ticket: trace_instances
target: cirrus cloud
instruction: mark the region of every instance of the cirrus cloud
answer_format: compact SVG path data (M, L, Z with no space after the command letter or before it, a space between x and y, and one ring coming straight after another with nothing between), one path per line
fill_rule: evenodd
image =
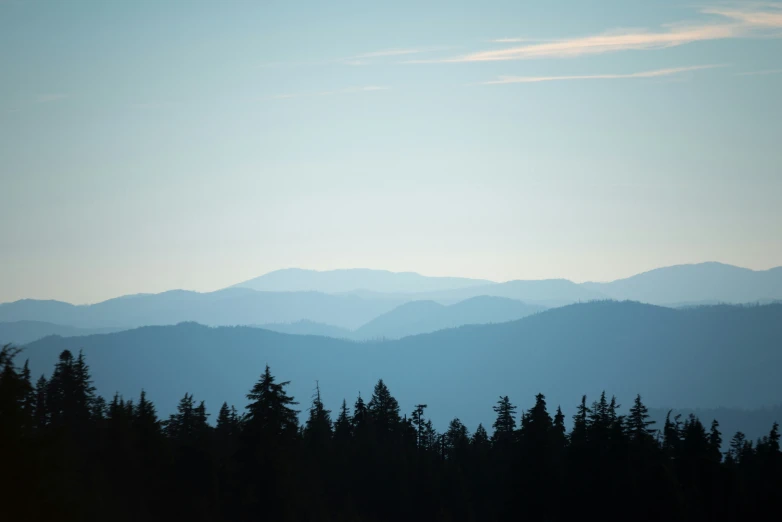
M534 83L554 81L583 80L614 79L627 79L652 78L676 75L686 72L719 67L723 67L726 65L721 64L717 65L701 65L659 69L632 73L618 74L564 75L566 76L502 76L495 80L480 83L484 85L510 84L519 83Z
M649 50L669 48L695 42L725 39L776 36L782 36L782 4L777 3L729 8L702 8L700 13L715 16L719 19L707 22L683 24L669 24L656 31L642 30L620 30L594 35L557 40L475 52L464 55L436 60L412 60L405 63L460 63L520 60L542 58L566 58L629 50ZM497 39L495 42L514 43L517 39Z

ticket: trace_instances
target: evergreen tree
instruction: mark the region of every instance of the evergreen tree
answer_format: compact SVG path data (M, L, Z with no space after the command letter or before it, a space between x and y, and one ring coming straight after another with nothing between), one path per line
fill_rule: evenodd
M722 439L718 421L714 419L711 424L708 441L709 454L711 460L717 463L721 462L722 458L721 448L722 446Z
M83 353L80 349L78 356L73 364L74 386L75 414L78 415L78 422L86 422L90 417L93 411L95 396L95 389L92 385L92 379Z
M778 422L774 422L771 430L768 437L769 450L776 453L780 453L780 437L779 426Z
M354 412L353 416L351 420L352 429L356 432L362 430L366 423L367 417L367 413L366 406L359 392L358 397L354 405Z
M467 428L458 418L454 418L449 424L448 428L444 435L445 453L446 458L462 462L465 458L470 444L470 438Z
M584 394L573 418L573 428L570 435L571 444L577 447L585 445L588 440L589 419L592 413L591 409L587 405L587 398Z
M232 405L229 409L227 402L224 402L219 411L218 418L216 422L215 431L218 437L224 440L237 435L240 427L240 420L236 410Z
M321 399L319 386L316 382L316 393L309 411L309 417L306 422L304 428L304 437L311 445L321 449L327 445L332 436L332 424L330 416L330 410L325 409Z
M340 444L348 444L352 437L352 421L350 413L344 398L337 419L334 424L334 441Z
M681 435L682 452L689 458L698 459L700 458L707 459L712 457L710 442L704 426L694 414L690 414L683 427Z
M567 445L567 437L565 423L565 417L559 405L553 420L552 431L552 435L553 447L561 450Z
M486 430L481 423L479 424L470 441L471 445L477 453L482 454L486 452L490 446L490 439L488 434Z
M35 412L34 425L37 431L42 431L49 425L49 409L47 403L47 396L48 382L42 374L36 383L34 394L35 394Z
M434 427L431 420L428 418L424 425L423 439L421 440L422 448L426 451L437 451L438 447L441 443L441 438Z
M648 420L650 416L648 412L648 408L642 403L641 396L637 395L627 417L627 429L629 437L633 442L641 444L650 444L654 438L651 426L655 424L655 420Z
M290 407L299 404L285 393L285 387L289 384L289 380L278 384L272 375L267 364L264 373L248 394L247 397L250 402L245 408L249 411L246 415L246 426L248 433L260 435L267 440L279 440L283 438L294 438L298 430L298 411Z
M381 378L380 378L374 388L372 396L367 406L367 413L372 422L378 436L382 439L390 432L394 431L401 422L399 405L396 399L392 397L387 387Z
M177 413L170 415L169 419L164 422L164 430L166 435L171 439L188 440L192 440L196 425L195 416L195 404L192 394L185 393L184 397L180 401L177 407Z
M416 431L416 445L419 449L425 446L424 442L425 438L425 422L423 413L427 405L425 404L417 404L411 416L413 425Z
M29 359L25 361L21 374L21 384L23 394L22 405L25 432L29 436L32 432L34 428L36 397L35 389L32 384L31 379L31 372L29 368Z
M24 375L17 371L14 360L21 350L5 344L0 351L0 443L6 438L6 444L22 436L26 422L26 403L30 394L29 381L25 381Z
M669 457L676 457L679 450L681 436L680 415L676 415L673 421L671 421L670 417L672 410L669 410L666 416L663 431L663 449Z
M139 399L138 405L132 409L133 415L133 422L136 433L142 438L147 439L157 436L160 432L161 426L157 416L156 409L153 403L147 399L146 392L142 389Z
M523 443L530 447L535 447L539 451L544 451L551 439L551 432L553 428L553 421L548 413L544 394L537 394L535 404L526 414L524 423L521 428L520 433Z
M742 458L746 453L745 449L748 442L744 433L739 430L733 437L730 442L727 456L729 456L731 461L741 465Z
M498 415L493 425L494 432L492 436L492 442L496 445L508 444L513 441L516 424L515 419L515 412L517 407L511 403L508 396L501 396L497 403L493 408L494 412Z

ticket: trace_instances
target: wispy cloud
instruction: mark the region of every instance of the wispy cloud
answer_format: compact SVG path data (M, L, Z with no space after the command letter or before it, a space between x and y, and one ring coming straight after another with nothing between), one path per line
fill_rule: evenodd
M735 38L782 35L782 11L777 10L782 4L774 4L758 7L754 5L729 8L702 8L701 13L718 17L717 21L683 24L682 23L665 25L661 30L651 31L643 29L629 30L618 30L600 34L511 47L503 49L486 50L438 60L411 60L406 63L455 63L518 60L541 58L564 58L607 53L628 50L649 50L675 47L695 42ZM513 43L515 39L501 39L497 42Z
M782 69L769 69L765 70L751 71L736 73L736 76L744 76L765 75L778 74L782 74Z
M782 10L782 4L777 5L773 4L765 4L765 8L770 10L749 10L722 8L707 8L702 10L703 13L717 15L735 20L747 26L753 27L782 28Z
M682 67L661 69L623 74L604 74L582 75L558 76L502 76L495 80L480 83L484 85L511 84L516 83L533 83L555 81L613 79L629 79L665 77L675 75L685 72L726 66L723 64L718 65L701 65Z
M38 95L35 99L35 103L47 103L67 98L67 94L55 93L49 93L45 94Z
M336 90L304 93L288 93L271 96L274 99L285 99L318 96L326 96L342 94L351 94L367 92L390 90L392 87L369 85L371 86L350 87Z

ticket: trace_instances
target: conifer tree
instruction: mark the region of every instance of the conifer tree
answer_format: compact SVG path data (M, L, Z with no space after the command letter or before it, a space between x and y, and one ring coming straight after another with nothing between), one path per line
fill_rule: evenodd
M708 444L709 458L716 463L720 463L722 459L721 446L722 448L722 439L718 421L714 419L711 424L708 439Z
M280 440L284 438L290 439L296 436L298 429L298 411L290 407L299 404L294 399L286 394L285 389L289 381L278 383L272 375L267 364L264 373L248 394L247 397L250 402L246 407L248 411L245 422L248 433L258 435L268 440Z
M650 428L655 424L655 420L647 420L651 417L648 412L648 408L643 404L639 393L636 397L627 417L627 429L630 440L636 443L643 444L650 444L653 440L653 430Z
M101 396L96 396L92 402L92 405L90 413L91 418L96 421L102 421L106 418L107 405L105 399Z
M768 442L770 451L777 453L781 452L780 451L780 439L779 424L778 422L774 422L771 430L768 436Z
M592 413L591 409L587 405L587 398L584 394L573 418L573 428L570 435L570 441L575 446L582 446L586 444L588 437L589 419Z
M309 411L309 416L304 427L304 436L311 446L321 449L326 446L331 439L332 435L332 424L330 416L330 410L325 409L320 394L319 386L316 382L316 393Z
M545 448L551 439L551 431L553 428L553 421L548 413L544 394L537 394L535 404L525 415L525 421L521 429L521 435L522 441L530 447L534 446L541 449Z
M675 458L678 454L680 445L681 433L681 424L679 420L680 415L676 415L673 421L669 418L673 410L669 410L666 417L663 429L663 449L669 457Z
M381 439L390 432L394 431L401 422L399 405L396 399L391 395L389 390L381 378L380 378L374 388L372 396L367 406L367 413L371 421L376 432Z
M412 414L412 423L416 432L416 446L420 449L425 446L424 442L425 438L425 430L424 409L428 406L425 404L417 404Z
M36 431L42 431L49 425L49 410L47 404L47 396L48 382L42 374L36 383L34 394L35 394L35 405L34 409L35 413L34 424Z
M494 444L508 444L513 441L516 424L515 419L515 412L517 407L511 403L508 396L501 396L497 403L493 408L494 412L498 415L493 425L494 432L492 436L492 440Z
M21 383L23 395L22 406L25 432L30 435L34 428L35 410L36 398L35 389L32 384L31 379L31 372L29 368L29 359L26 359L21 374Z
M28 388L23 376L18 372L14 363L14 359L21 350L5 344L0 351L0 443L5 438L8 445L10 440L15 440L22 435L23 428L25 424L25 404L29 394Z
M469 434L467 428L458 418L454 418L449 424L448 428L444 435L445 453L446 458L453 460L463 461L469 448L470 442Z
M553 447L561 450L567 445L567 437L565 423L565 417L559 405L553 420L552 429L552 435Z
M136 433L141 437L145 438L149 437L153 437L159 434L160 428L160 423L157 416L156 409L153 403L147 399L146 392L142 389L139 399L138 405L133 410L133 421Z
M479 424L476 429L470 441L472 447L480 454L481 454L488 450L490 446L490 439L488 434L486 430L481 423Z
M168 420L164 422L164 431L169 438L182 440L183 441L192 439L196 424L195 417L195 403L192 394L185 393L184 397L180 401L177 407L177 413L170 415Z
M729 443L729 449L727 454L733 463L741 464L742 457L745 452L745 447L747 443L745 434L738 430Z
M217 435L223 439L229 438L238 435L240 421L236 410L232 405L229 409L227 402L224 402L219 411L218 418L216 422L215 431Z
M345 444L349 442L352 436L352 421L349 409L348 409L345 398L343 399L338 416L334 424L334 440L340 444Z

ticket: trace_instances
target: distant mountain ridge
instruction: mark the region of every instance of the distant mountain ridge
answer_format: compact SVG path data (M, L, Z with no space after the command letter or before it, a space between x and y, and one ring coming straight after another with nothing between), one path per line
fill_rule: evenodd
M0 346L7 344L22 345L52 335L67 337L80 336L115 332L123 330L120 328L99 328L89 329L38 321L33 321L21 320L23 321L5 322L0 322Z
M278 332L299 335L315 335L360 341L386 339L398 339L407 336L433 332L438 330L472 324L500 323L519 319L541 311L546 308L505 298L482 296L473 298L451 305L443 305L433 301L413 301L402 304L390 311L371 320L357 329L351 330L305 320L289 323L277 323L252 325Z
M117 298L91 305L75 305L54 301L24 300L0 305L0 322L34 320L85 328L119 327L130 328L148 325L165 325L188 321L193 321L212 326L297 321L303 319L353 329L401 304L405 300L366 300L350 295L336 295L314 292L259 292L248 289L234 288L207 293L201 293L178 290L155 294L144 294Z
M334 411L344 397L351 404L359 392L366 396L378 378L384 378L405 412L410 412L415 404L428 403L427 416L442 430L456 414L473 430L479 421L489 426L494 416L491 407L500 395L508 395L522 410L530 407L536 393L544 393L552 410L560 404L569 419L582 393L591 401L604 389L627 408L637 392L651 408L757 408L778 404L782 386L778 375L782 362L782 305L750 306L712 306L687 309L673 309L630 302L605 301L571 305L534 314L520 320L498 324L466 326L379 343L358 343L324 337L289 335L251 327L207 327L192 323L147 327L110 334L67 338L51 336L27 345L21 357L29 358L33 375L50 372L61 349L84 350L99 392L109 397L116 391L134 398L143 387L164 416L172 412L184 392L192 393L214 413L224 399L240 408L245 404L244 396L267 362L280 380L291 380L290 393L306 403L318 380L325 405Z
M128 295L89 305L74 305L57 301L23 300L0 305L0 322L37 321L81 328L129 328L146 325L174 324L184 321L193 321L212 326L275 323L293 323L304 320L350 330L354 330L405 303L413 301L431 301L444 305L451 305L476 297L511 298L531 306L550 308L581 302L610 299L635 301L673 307L712 303L749 303L782 301L782 267L759 272L714 262L660 268L628 278L606 283L591 282L578 284L565 279L519 280L497 283L461 278L432 278L412 273L396 273L363 269L322 272L293 269L274 272L250 281L285 290L265 291L236 287L205 293L177 290L154 294ZM318 286L335 292L300 291L296 288ZM360 289L362 285L375 288Z
M628 299L652 304L669 305L703 302L739 303L766 302L782 299L782 267L758 271L715 262L679 265L655 269L627 278L605 283L583 282L582 286L599 292L611 298L621 300Z
M286 334L297 335L311 335L341 339L352 339L354 336L354 331L349 329L302 319L302 320L291 322L269 323L259 324L250 326Z
M252 279L233 285L232 288L248 288L260 291L314 291L326 293L343 293L358 290L387 293L412 293L438 291L484 285L493 282L486 280L451 277L436 277L424 276L414 272L395 272L361 268L320 271L296 268L288 268L274 271Z
M471 324L479 324L498 323L516 320L544 310L542 306L530 305L516 300L500 297L478 296L448 306L432 301L415 301L406 303L370 321L353 332L353 339L396 339L412 335L434 332L439 330Z

